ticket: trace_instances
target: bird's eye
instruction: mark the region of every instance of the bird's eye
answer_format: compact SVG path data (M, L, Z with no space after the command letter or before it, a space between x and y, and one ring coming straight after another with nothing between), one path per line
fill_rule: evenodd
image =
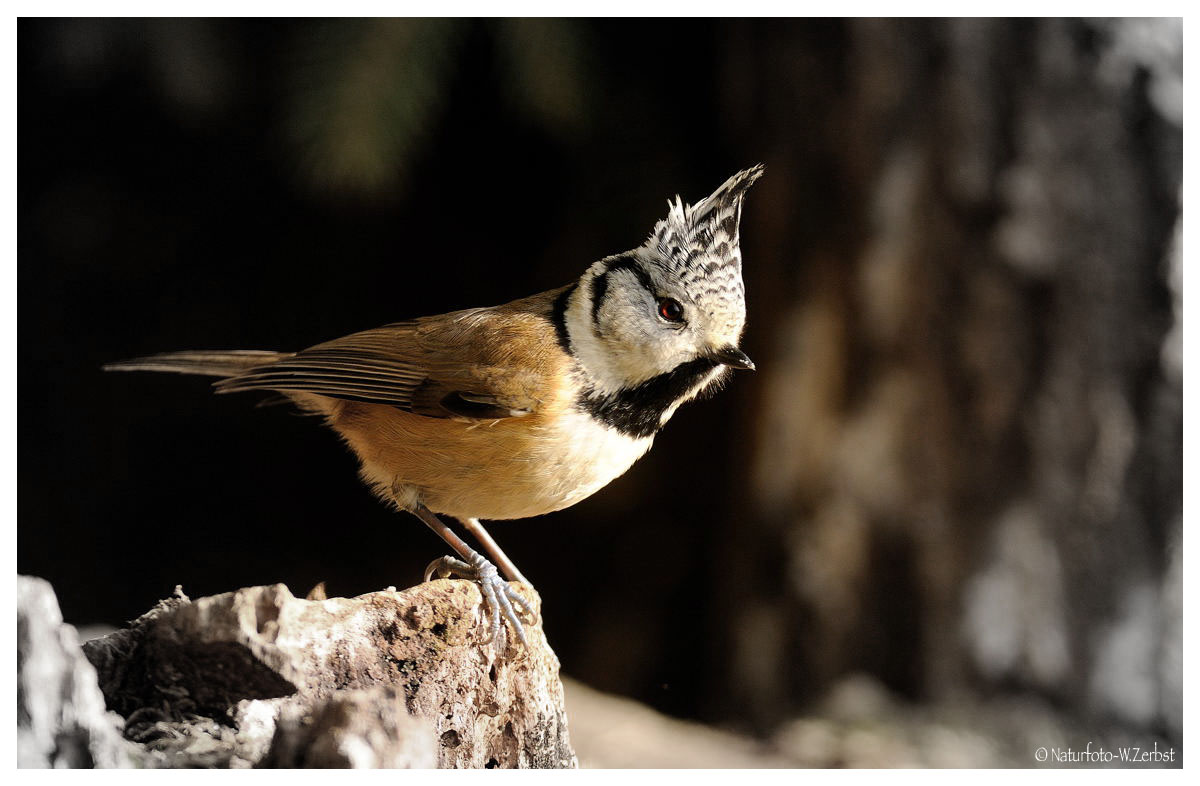
M664 319L670 322L683 322L683 307L679 302L671 298L661 298L658 302L658 314Z

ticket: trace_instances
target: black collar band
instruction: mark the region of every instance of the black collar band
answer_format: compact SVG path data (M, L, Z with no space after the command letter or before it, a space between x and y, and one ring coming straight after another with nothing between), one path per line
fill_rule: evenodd
M654 435L662 426L662 416L666 411L686 397L721 364L710 358L698 358L678 366L673 370L650 379L635 386L607 394L600 394L590 390L580 395L576 405L602 423L630 437L643 438Z

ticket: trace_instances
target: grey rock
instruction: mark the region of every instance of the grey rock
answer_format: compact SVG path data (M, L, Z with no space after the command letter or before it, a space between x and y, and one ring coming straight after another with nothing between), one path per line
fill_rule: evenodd
M299 600L283 585L254 587L191 601L179 591L125 629L83 645L96 668L108 705L126 717L127 736L145 746L155 766L247 767L258 766L575 767L577 762L568 737L558 662L538 624L527 626L528 647L480 641L481 596L470 582L441 580L400 592L391 590L350 598Z
M121 737L119 717L107 711L97 683L96 672L81 652L74 629L64 624L54 591L49 583L39 578L17 576L17 686L18 766L22 768L71 768L131 766L134 762L133 747Z
M258 766L280 768L434 768L437 763L437 749L431 723L408 715L402 692L393 687L378 687L372 689L340 692L311 711L295 706L287 707L278 722L270 750Z

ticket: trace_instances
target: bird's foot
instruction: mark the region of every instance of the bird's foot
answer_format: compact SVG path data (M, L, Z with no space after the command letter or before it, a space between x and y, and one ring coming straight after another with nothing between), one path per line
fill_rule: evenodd
M448 556L437 559L426 568L424 579L428 582L435 575L439 578L456 576L474 581L478 584L491 620L487 643L498 640L503 620L507 621L523 645L528 646L524 628L517 611L518 607L532 619L536 619L537 615L530 603L500 576L495 566L479 554L475 554L469 562Z

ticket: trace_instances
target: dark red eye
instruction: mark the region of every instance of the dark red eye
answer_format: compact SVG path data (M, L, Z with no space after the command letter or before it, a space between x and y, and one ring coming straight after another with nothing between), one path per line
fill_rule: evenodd
M664 319L671 322L681 322L683 319L683 306L677 301L670 298L663 298L658 301L658 313Z

